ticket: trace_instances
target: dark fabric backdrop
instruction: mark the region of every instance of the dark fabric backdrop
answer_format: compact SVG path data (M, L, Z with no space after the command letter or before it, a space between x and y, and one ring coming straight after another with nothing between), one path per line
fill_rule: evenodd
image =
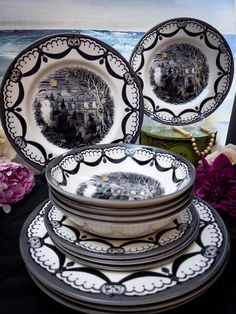
M235 95L234 103L232 109L230 120L229 124L228 131L226 139L226 144L227 144L231 143L235 145L236 143L236 97Z

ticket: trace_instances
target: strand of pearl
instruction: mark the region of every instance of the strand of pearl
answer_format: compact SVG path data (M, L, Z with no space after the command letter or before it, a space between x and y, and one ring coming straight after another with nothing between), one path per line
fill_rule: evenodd
M216 132L203 126L199 127L201 128L199 129L205 133L210 135L210 139L208 144L206 148L202 151L200 151L197 145L196 140L196 139L191 132L186 131L183 129L179 127L175 126L173 126L172 129L177 132L191 139L193 149L197 155L201 155L205 156L209 154L210 153L215 142Z

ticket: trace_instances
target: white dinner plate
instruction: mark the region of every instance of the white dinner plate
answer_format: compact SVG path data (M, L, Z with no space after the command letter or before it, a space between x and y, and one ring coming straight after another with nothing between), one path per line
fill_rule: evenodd
M149 261L149 257L155 257L156 262L164 259L178 253L185 248L196 238L199 227L199 215L194 205L190 206L177 215L176 219L162 229L148 236L126 240L100 237L99 236L90 234L78 227L60 211L57 207L53 206L51 202L44 204L44 223L49 234L54 243L66 248L75 254L92 258L98 262L102 259L103 260L111 261L117 264L119 260L124 266L127 261L134 264L142 260Z

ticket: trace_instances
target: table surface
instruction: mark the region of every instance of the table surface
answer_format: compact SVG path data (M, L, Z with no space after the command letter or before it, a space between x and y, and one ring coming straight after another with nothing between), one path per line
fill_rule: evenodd
M0 246L1 250L0 259L0 314L33 314L42 313L40 314L55 313L60 314L81 313L65 307L53 300L40 290L33 282L28 273L25 265L20 255L19 244L19 235L24 222L30 213L43 201L48 198L48 191L46 182L40 176L36 176L36 184L31 193L26 196L23 200L12 206L12 212L6 215L2 210L0 213ZM231 244L231 250L229 259L223 273L214 285L202 295L190 302L166 313L184 314L191 313L191 311L198 312L220 314L236 314L236 218L225 214L220 214L229 232Z

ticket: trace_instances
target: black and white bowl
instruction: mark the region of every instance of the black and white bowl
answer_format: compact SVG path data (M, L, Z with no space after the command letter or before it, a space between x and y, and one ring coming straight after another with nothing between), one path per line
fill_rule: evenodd
M162 205L175 199L193 187L195 179L195 168L189 161L180 155L163 149L153 147L130 144L105 144L75 149L68 152L53 159L48 165L45 172L46 177L49 187L56 191L67 199L84 204L109 208L135 208Z
M92 146L73 150L54 159L48 166L46 170L46 176L52 203L61 210L77 225L87 231L101 236L113 238L131 238L144 236L162 228L172 220L191 203L193 195L193 186L195 178L195 169L189 161L177 154L157 148L145 146L125 144L105 144L107 145Z

